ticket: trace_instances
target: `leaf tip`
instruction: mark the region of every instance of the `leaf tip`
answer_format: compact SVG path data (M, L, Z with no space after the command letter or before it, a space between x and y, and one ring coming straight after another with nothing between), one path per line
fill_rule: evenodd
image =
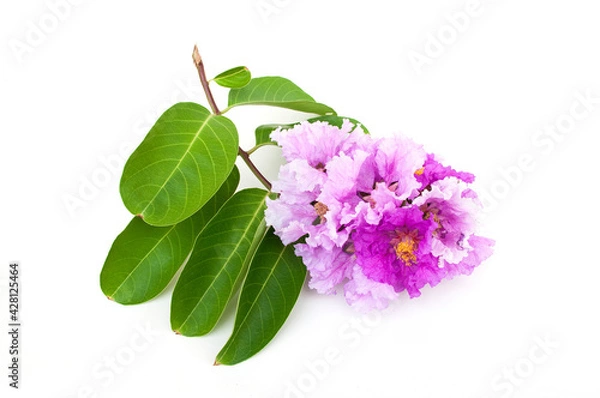
M174 330L174 333L177 335L181 335L181 332L177 330Z
M139 213L141 214L137 214L136 217L138 217L143 220L144 220L144 218L143 214Z
M114 298L110 296L106 295L108 296L106 296L108 300L113 301L114 301Z
M216 359L214 363L213 362L213 366L219 366L223 364Z

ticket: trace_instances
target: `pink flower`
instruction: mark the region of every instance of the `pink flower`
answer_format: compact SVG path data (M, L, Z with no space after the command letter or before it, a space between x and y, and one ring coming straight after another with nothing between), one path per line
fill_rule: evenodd
M361 268L364 275L371 280L392 286L397 293L406 289L411 297L420 295L419 289L428 283L435 285L444 277L444 270L440 268L438 259L431 254L433 235L438 223L431 219L424 219L423 214L417 206L396 208L391 212L386 213L379 224L375 225L366 224L357 227L352 236L356 260L356 264Z
M375 139L345 120L341 129L324 123L302 123L291 129L275 131L271 136L281 147L288 163L281 167L278 180L273 185L273 191L279 195L277 199L267 201L266 220L285 244L295 243L295 253L302 258L310 275L309 286L323 294L335 294L337 287L343 286L347 303L360 310L383 309L405 289L410 297L417 297L425 285L435 286L444 279L472 272L474 268L491 255L494 241L475 235L476 219L481 206L476 194L468 185L474 178L471 173L458 172L441 164L411 140L403 137Z

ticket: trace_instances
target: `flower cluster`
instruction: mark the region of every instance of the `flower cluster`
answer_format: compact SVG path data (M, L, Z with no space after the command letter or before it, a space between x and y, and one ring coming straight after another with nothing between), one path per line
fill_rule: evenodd
M417 297L425 285L435 286L443 279L469 273L492 253L493 240L475 235L476 217L481 206L476 194L467 185L475 180L472 174L457 171L444 166L410 139L399 136L376 139L346 120L340 128L321 122L304 122L290 129L274 131L270 137L281 146L286 163L280 168L278 180L272 186L278 198L267 202L266 220L285 245L295 243L295 253L301 257L309 272L309 286L323 294L335 294L337 288L343 284L345 297L348 303L360 310L383 309L405 289L411 297Z

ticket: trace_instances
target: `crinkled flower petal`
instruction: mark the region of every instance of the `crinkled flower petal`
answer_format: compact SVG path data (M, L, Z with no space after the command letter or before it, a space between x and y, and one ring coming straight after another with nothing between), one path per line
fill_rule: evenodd
M375 155L375 162L377 170L378 178L389 186L394 186L397 195L403 199L407 198L416 192L421 185L414 175L423 165L426 159L426 154L422 146L418 145L411 140L401 136L393 136L395 137L384 138L379 141L377 147L377 151Z
M316 199L318 195L327 179L325 173L311 167L305 160L298 159L284 165L280 169L278 179L272 183L272 192L279 193L281 199L287 203L297 204L298 203L309 203Z
M355 265L352 270L351 279L344 287L345 298L350 305L362 312L367 312L373 309L381 310L387 308L390 302L397 298L398 294L391 285L374 281L366 277L363 273L361 267Z
M380 139L374 139L346 120L340 129L321 122L304 123L287 130L276 130L271 137L278 142L288 163L281 167L278 181L273 183L273 191L279 195L275 200L267 199L266 221L285 244L295 243L295 253L301 257L309 273L309 287L323 294L334 294L342 284L347 302L358 310L383 309L404 290L411 297L418 297L426 285L435 286L444 279L469 273L492 253L493 241L475 235L477 215L481 209L480 201L468 185L474 178L472 174L457 171L440 163L411 140L400 136Z
M413 277L422 267L428 267L435 271L439 270L438 263L434 257L430 255L432 234L438 225L432 220L423 220L423 213L416 207L410 208L399 208L392 212L386 214L379 225L365 225L357 229L352 235L357 263L367 277L375 281L392 285L397 292L407 289L412 290L413 285L417 282L418 288L423 287Z
M472 183L475 178L473 174L465 172L458 172L450 167L444 166L436 160L434 154L428 154L426 160L421 169L417 172L416 177L421 184L421 188L424 188L436 181L442 180L447 177L455 177L467 183Z
M281 146L284 158L289 162L299 158L307 161L311 167L319 168L324 166L332 157L337 155L341 150L350 151L357 145L360 140L356 138L350 133L355 130L353 134L363 136L364 134L360 127L356 127L346 119L341 128L336 127L324 122L303 122L293 128L284 130L280 128L271 133L271 138Z
M339 248L335 248L328 250L321 247L312 247L305 244L297 244L295 247L295 255L301 257L309 272L309 287L322 294L336 294L336 286L340 284L348 274L353 262L351 256L344 252Z
M291 204L280 201L267 198L266 202L267 206L265 213L265 220L267 225L272 226L284 245L292 243L296 241L303 236L308 233L308 228L316 216L314 208L308 204Z
M470 191L464 182L454 177L448 177L443 180L432 182L429 190L425 190L419 197L413 200L413 204L421 209L427 218L433 219L438 225L433 235L432 254L454 264L459 262L468 255L469 246L468 239L475 231L477 224L476 217L482 208L478 200L470 194L464 195L465 191Z
M474 235L469 238L468 242L472 249L471 249L466 257L462 261L457 264L446 264L445 267L448 273L448 279L458 275L470 275L474 269L492 255L495 242L494 240Z

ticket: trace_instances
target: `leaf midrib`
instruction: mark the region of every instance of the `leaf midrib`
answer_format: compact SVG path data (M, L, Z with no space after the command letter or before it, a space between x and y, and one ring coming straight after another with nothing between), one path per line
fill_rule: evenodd
M118 292L122 287L132 276L135 272L141 265L154 251L162 242L173 230L179 224L175 224L169 228L169 229L157 242L148 252L138 263L123 281L113 292L113 294L108 296L114 298Z
M181 331L195 312L211 288L226 268L224 265L214 278L212 278L212 282L208 286L202 296L201 296L192 310L183 322L182 322L177 330ZM259 206L255 212L251 215L251 220L248 224L247 228L244 229L242 236L245 236L256 218L257 214L261 212L262 206ZM240 239L234 249L231 253L226 259L225 266L234 255L241 244L242 239Z
M270 271L268 276L265 280L265 283L261 287L258 293L252 303L249 307L249 309L244 317L237 326L236 331L232 335L229 340L229 341L233 342L241 330L241 327L246 321L252 311L258 300L258 299L262 294L268 282L271 278L273 276L274 272L282 258L284 253L288 246L284 246L283 250L281 250L279 255L273 266ZM222 358L229 352L231 345L229 344L223 355L219 356Z
M232 73L228 75L223 76L219 76L215 77L215 81L219 80L234 79L238 77L238 75L243 74L248 71L248 69L244 67L240 67L240 68L236 70Z
M183 155L180 158L177 164L173 169L169 175L164 181L153 197L152 197L148 203L140 213L143 214L154 201L156 198L163 190L166 185L171 179L176 171L178 171L183 160L187 157L190 152L192 147L198 138L200 134L208 123L216 115L209 114L195 134Z

